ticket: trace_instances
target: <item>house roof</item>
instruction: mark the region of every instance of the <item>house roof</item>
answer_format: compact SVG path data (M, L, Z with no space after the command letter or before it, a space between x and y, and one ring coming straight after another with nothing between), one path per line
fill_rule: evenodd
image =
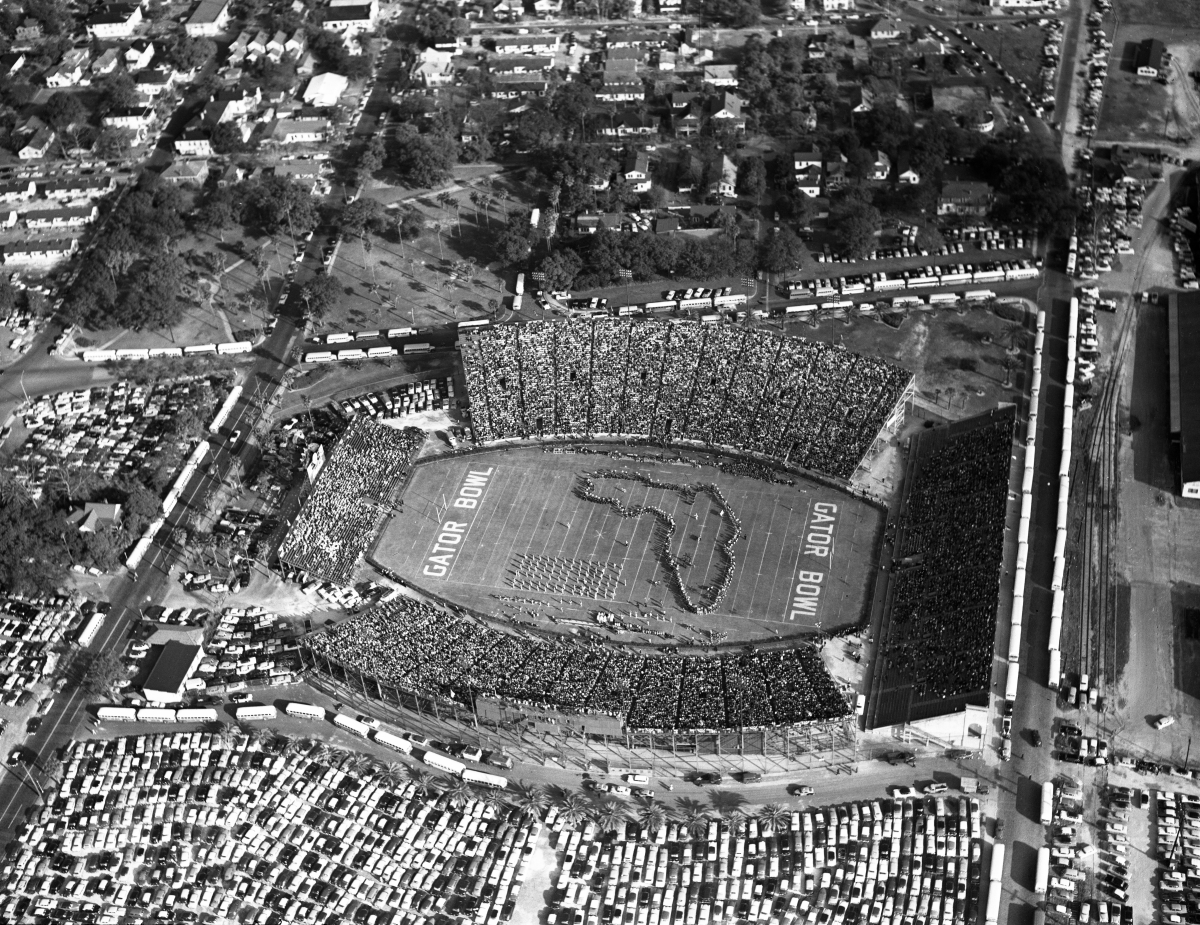
M949 201L964 202L984 200L991 195L991 188L986 182L976 181L961 181L951 180L944 183L940 198Z
M183 644L177 641L170 641L165 644L143 686L144 690L171 692L177 693L183 686L191 672L193 666L202 653L201 646Z

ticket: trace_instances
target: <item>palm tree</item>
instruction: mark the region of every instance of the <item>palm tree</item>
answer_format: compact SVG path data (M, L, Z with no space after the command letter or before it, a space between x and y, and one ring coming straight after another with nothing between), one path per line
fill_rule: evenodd
M349 774L356 777L361 777L368 773L373 762L371 758L361 753L354 752L348 753L343 763L343 769Z
M452 807L459 808L474 798L474 791L470 783L460 778L453 778L445 781L443 785L443 795Z
M408 768L399 761L393 761L384 766L380 775L380 781L383 785L393 789L397 788L403 784L408 776Z
M262 745L263 749L278 754L282 754L288 747L292 740L286 735L276 730L270 730L263 740Z
M569 793L562 800L559 807L559 816L566 825L573 827L588 818L590 809L589 803L585 797L576 793Z
M784 827L790 818L790 812L779 804L767 804L762 807L758 814L759 820L770 827L771 834L776 834Z
M1004 336L1008 343L1010 348L1015 351L1023 348L1026 341L1026 327L1021 321L1012 321L1005 324Z
M639 822L647 833L653 833L660 829L666 824L667 816L666 809L660 804L651 802L646 805L640 807L637 814Z
M593 817L598 829L604 832L612 832L629 818L627 809L621 804L614 800L605 800L600 805Z
M427 798L435 792L435 783L433 775L426 771L416 768L410 768L408 772L410 782L412 783L417 794L423 797Z
M1003 383L1003 387L1007 388L1012 386L1012 372L1021 365L1017 357L1010 354L1006 354L1001 362L1005 372L1005 378Z
M548 797L544 789L539 785L522 781L514 787L514 795L510 801L513 807L521 814L531 819L539 818L548 801Z
M726 822L732 832L736 832L740 831L748 817L747 813L739 807L733 807L725 812L725 816Z
M683 824L689 833L694 837L698 837L707 833L708 827L710 822L710 818L706 813L695 811L691 811L686 814L682 820Z

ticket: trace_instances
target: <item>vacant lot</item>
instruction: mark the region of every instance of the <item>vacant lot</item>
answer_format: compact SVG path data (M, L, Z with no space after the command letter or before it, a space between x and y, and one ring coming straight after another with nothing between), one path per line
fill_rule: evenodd
M1187 144L1200 134L1200 99L1190 74L1200 60L1200 29L1172 28L1165 32L1160 25L1124 24L1116 31L1096 138L1096 142L1166 142ZM1148 38L1162 39L1173 59L1168 84L1136 75L1137 48Z
M1172 34L1178 29L1200 28L1200 5L1191 0L1116 0L1115 6L1121 23L1147 23L1171 26Z
M1023 81L1032 89L1039 86L1039 76L1043 60L1042 50L1046 40L1046 31L1030 20L1028 25L1013 23L1002 23L994 30L975 24L967 24L962 27L965 34L993 56L996 62L1019 81Z
M798 479L793 487L729 475L710 465L696 467L612 460L603 455L555 454L533 448L488 452L419 466L405 491L403 512L392 519L377 546L374 558L422 588L482 611L545 625L593 625L592 614L613 614L646 632L689 640L691 631L723 631L735 640L779 636L858 623L867 602L882 514L861 501L824 486ZM575 493L581 474L611 467L641 473L673 486L720 485L731 512L742 520L744 535L734 546L736 561L729 590L711 614L699 616L677 605L654 539L658 531L653 516L622 517L608 505L585 500ZM662 508L679 523L672 551L694 563L681 570L690 595L717 575L713 539L723 527L717 504L703 492L690 501L676 489L653 488L629 480L596 479L595 491L629 505L648 504ZM801 572L820 572L818 604L812 612L792 619L792 590ZM832 529L832 556L816 559L801 542L817 524ZM469 473L484 473L485 488L476 509L453 506ZM446 542L448 521L453 521L462 535L448 561L433 562ZM603 573L594 581L581 578L598 568Z

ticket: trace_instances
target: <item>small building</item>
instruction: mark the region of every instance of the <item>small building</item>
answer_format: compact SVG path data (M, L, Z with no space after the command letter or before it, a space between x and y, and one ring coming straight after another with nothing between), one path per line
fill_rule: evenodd
M210 169L206 160L202 159L195 159L191 160L176 160L165 169L161 175L161 181L172 184L193 183L203 186L209 175Z
M496 53L505 54L553 55L559 51L560 37L555 34L529 34L513 36L498 36L493 40Z
M78 240L74 238L56 239L15 242L3 245L3 256L5 265L19 265L49 263L69 257L78 250Z
M37 181L37 187L45 199L66 200L82 198L97 198L113 191L116 187L115 179L110 175L107 176L79 176L56 180L43 179Z
M293 144L318 143L324 140L327 135L329 127L328 121L324 119L279 119L272 134L275 140L283 144Z
M74 207L57 207L44 209L30 210L22 214L28 228L32 230L48 230L82 226L93 222L98 214L98 208L94 205Z
M910 157L906 152L899 152L897 159L897 182L902 185L915 185L920 183L921 179L919 173L912 167Z
M147 68L153 60L157 51L153 42L147 39L137 39L124 50L125 64L130 71L137 71Z
M453 53L441 51L433 48L426 48L417 55L411 73L412 79L427 87L437 87L451 85L455 79L452 65Z
M703 69L703 78L704 82L714 87L736 87L738 83L738 70L737 65L728 65L706 64Z
M1165 49L1162 42L1157 39L1147 39L1139 46L1137 58L1137 74L1140 76L1157 78L1162 74Z
M213 37L222 34L229 22L231 0L200 0L185 24L185 32L190 37Z
M742 100L734 94L726 91L719 94L713 102L710 113L710 119L722 128L736 132L744 132L746 127L746 120L742 113Z
M796 173L795 178L799 191L810 198L815 198L819 196L821 191L822 177L820 167L808 167Z
M716 184L717 191L722 197L731 198L736 197L737 169L733 162L727 155L723 155L719 179Z
M890 175L891 169L891 160L885 152L881 151L877 151L876 156L871 168L870 179L876 181L886 181Z
M22 52L9 52L0 56L0 77L9 77L18 72L26 64L26 55Z
M869 38L874 41L892 41L898 39L902 33L902 29L900 23L895 20L888 17L884 17L875 22L871 27L869 33Z
M622 175L636 193L648 192L651 188L649 161L648 153L642 151L627 154L622 170Z
M0 182L0 202L8 203L24 201L33 198L36 194L36 185L34 180L30 178Z
M163 646L143 687L143 695L147 701L155 703L177 703L181 701L185 683L192 675L204 656L203 646L191 645L172 640Z
M992 203L993 195L990 187L986 182L972 181L946 181L938 200L937 215L961 215L980 216L986 214Z
M80 533L93 533L119 526L121 513L121 504L87 503L67 516L67 522L76 528Z
M194 118L173 141L175 152L181 155L200 157L207 157L213 155L210 132Z
M144 21L140 4L114 3L100 7L98 11L89 18L85 27L89 37L95 39L118 39L133 36L135 29Z
M372 31L377 24L379 15L378 2L374 0L364 4L359 0L352 0L348 3L340 3L334 0L325 11L324 29L340 34L348 44L359 34ZM262 54L266 54L266 45L270 40L269 35L263 42Z
M309 82L302 97L305 103L318 108L329 108L335 105L347 88L349 81L345 76L332 73L325 73L313 77Z
M853 11L855 4L855 0L815 0L821 10L826 13L833 12L840 12Z
M39 159L45 157L57 137L55 132L47 126L41 126L24 142L17 152L19 158L23 160Z
M106 76L114 72L120 63L121 59L121 53L119 48L115 46L106 50L91 63L90 68L92 74L98 77Z

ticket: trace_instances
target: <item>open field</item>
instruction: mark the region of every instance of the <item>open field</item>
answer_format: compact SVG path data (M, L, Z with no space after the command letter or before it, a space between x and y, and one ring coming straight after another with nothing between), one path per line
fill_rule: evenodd
M962 28L965 34L993 56L996 62L1019 81L1023 81L1032 88L1037 86L1042 63L1042 49L1046 40L1046 32L1033 21L1027 26L1014 23L1001 23L996 30L967 23Z
M593 614L614 614L634 631L688 641L689 632L725 631L734 640L782 636L857 623L865 613L882 516L875 508L831 488L801 480L791 487L726 474L712 465L687 466L612 460L603 455L559 454L530 448L495 451L418 466L405 492L403 511L391 519L373 553L376 560L424 589L482 612L524 619L546 629L567 620L594 627ZM656 531L650 514L628 519L575 493L581 474L613 467L677 486L718 485L746 533L733 547L736 563L729 588L712 613L697 616L678 603L651 540ZM674 489L652 488L634 481L596 478L594 491L628 505L643 504L660 507L680 523L670 552L695 564L680 569L688 596L700 598L700 587L718 579L722 567L715 540L727 527L712 497L701 492L691 501ZM792 593L800 572L820 573L817 605L792 611ZM471 472L484 488L476 508L456 507ZM826 557L802 540L821 531L833 539ZM446 540L449 522L462 539ZM447 559L440 542L454 546ZM712 459L688 452L689 460Z
M1096 142L1170 142L1186 144L1200 135L1200 103L1195 86L1189 75L1200 58L1200 30L1174 26L1167 32L1160 26L1140 24L1122 24L1115 34L1103 101L1097 125ZM1174 60L1166 86L1151 78L1139 77L1136 73L1137 48L1147 38L1157 38L1163 41Z
M1200 28L1200 7L1191 0L1116 0L1115 5L1120 21L1126 23L1151 23L1170 26L1173 33L1177 29Z

